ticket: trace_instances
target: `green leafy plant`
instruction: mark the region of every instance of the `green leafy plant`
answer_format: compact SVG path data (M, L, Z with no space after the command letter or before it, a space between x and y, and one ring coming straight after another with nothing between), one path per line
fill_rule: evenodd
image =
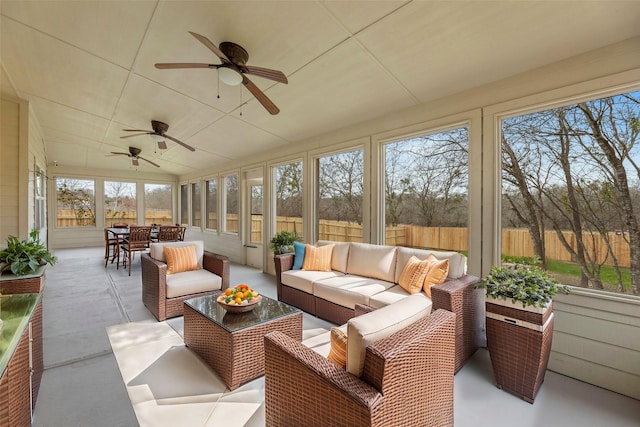
M286 253L290 253L294 251L293 244L296 241L302 241L301 236L299 236L297 232L281 231L274 235L270 241L271 245L270 246L276 256L277 255Z
M486 289L486 295L494 298L498 298L510 300L514 303L519 302L525 306L544 307L558 293L568 294L571 291L569 287L562 285L545 271L537 266L516 264L512 266L493 267L488 275L480 281L476 287Z
M7 248L0 252L0 263L2 266L0 269L0 274L6 271L10 271L17 276L21 276L36 273L38 267L48 264L52 265L57 262L57 258L51 254L43 244L39 240L39 232L33 229L29 234L29 238L21 241L17 238L13 236L9 236L7 240Z

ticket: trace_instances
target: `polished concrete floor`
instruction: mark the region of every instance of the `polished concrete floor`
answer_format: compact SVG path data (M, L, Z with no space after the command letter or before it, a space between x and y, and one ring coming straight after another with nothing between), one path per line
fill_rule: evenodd
M141 296L139 259L134 260L132 275L112 264L104 268L101 248L55 250L60 262L48 269L44 294L44 351L45 369L32 425L46 427L133 427L139 425L108 338L107 327L132 322L155 322L142 303ZM635 400L549 371L533 405L496 388L487 351L481 348L455 377L455 425L464 427L537 426L631 426L640 426L640 401ZM254 269L232 264L231 283L249 282L265 295L275 296L275 278ZM304 328L329 328L331 324L307 315L304 319ZM182 317L166 322L179 333L182 329ZM225 420L220 420L219 425L225 425Z

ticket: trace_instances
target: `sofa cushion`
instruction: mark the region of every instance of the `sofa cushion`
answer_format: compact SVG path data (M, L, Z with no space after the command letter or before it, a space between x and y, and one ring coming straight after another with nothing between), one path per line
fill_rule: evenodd
M357 303L368 305L370 296L376 294L394 286L394 283L372 278L350 275L347 274L314 281L313 286L313 293L315 297L320 298L339 305L353 309Z
M430 255L425 261L429 263L428 270L424 280L424 292L430 299L431 295L431 287L442 284L447 277L449 269L449 260L445 259L439 260L432 255Z
M197 240L193 241L167 242L156 242L150 244L150 257L156 260L166 263L166 258L164 252L164 246L178 247L182 247L191 245L195 245L196 249L196 254L198 261L198 265L202 268L203 257L204 253L204 242L201 240Z
M449 266L448 277L452 279L460 278L466 274L466 258L464 255L457 252L441 251L425 250L402 247L397 247L396 272L396 276L394 280L397 284L404 267L411 256L415 256L421 260L425 260L430 254L440 260L445 259L449 259Z
M169 275L199 269L196 256L195 245L188 245L190 246L177 247L165 246L164 249L165 257L167 261L167 267L166 274Z
M369 300L369 306L376 308L380 308L394 303L410 296L410 294L398 285L396 285L384 291L371 296ZM424 292L420 292L413 295L420 296L431 302L431 299L426 296Z
M327 356L328 360L334 363L338 366L344 369L346 368L347 350L347 335L340 329L336 327L333 327L330 332L330 350Z
M299 242L298 242L297 241L293 243L294 249L294 263L292 269L295 270L300 270L302 267L304 261L306 244Z
M404 328L429 314L431 310L431 305L428 299L417 294L408 297L398 302L351 319L347 322L347 371L359 377L361 376L363 371L367 346Z
M347 273L349 274L378 279L390 282L397 282L396 275L396 255L397 247L376 245L371 244L351 243L349 250L347 269Z
M166 294L167 298L172 298L179 297L191 294L221 289L222 285L222 278L204 269L195 270L166 276Z
M303 270L321 271L331 271L331 258L334 245L329 245L318 247L306 244L304 261L302 267Z
M429 260L420 260L413 255L406 263L398 281L399 285L410 294L414 294L422 291L422 290L425 285L425 278L432 264Z
M346 273L350 244L349 242L336 242L321 240L317 241L317 246L323 246L331 244L335 245L334 246L332 257L331 266L332 270L338 271Z
M335 271L330 271L326 272L322 271L289 270L281 272L281 283L288 286L313 295L313 282L318 280L345 275L343 273Z

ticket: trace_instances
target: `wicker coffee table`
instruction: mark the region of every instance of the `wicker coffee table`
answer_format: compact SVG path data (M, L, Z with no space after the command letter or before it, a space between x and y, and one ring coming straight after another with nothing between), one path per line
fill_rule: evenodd
M215 370L231 391L248 381L264 375L265 364L264 355L264 335L276 329L299 341L302 341L302 311L287 304L264 296L252 311L241 313L229 313L215 300L220 293L184 301L184 343Z

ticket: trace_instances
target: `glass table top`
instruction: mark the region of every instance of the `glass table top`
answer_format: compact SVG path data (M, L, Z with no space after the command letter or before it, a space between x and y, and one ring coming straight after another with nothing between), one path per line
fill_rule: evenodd
M226 330L230 332L234 332L249 327L270 321L274 319L300 311L300 310L283 302L272 299L262 295L262 299L253 310L242 313L231 313L226 311L223 306L217 303L216 299L221 292L208 296L195 298L185 301L186 304Z

